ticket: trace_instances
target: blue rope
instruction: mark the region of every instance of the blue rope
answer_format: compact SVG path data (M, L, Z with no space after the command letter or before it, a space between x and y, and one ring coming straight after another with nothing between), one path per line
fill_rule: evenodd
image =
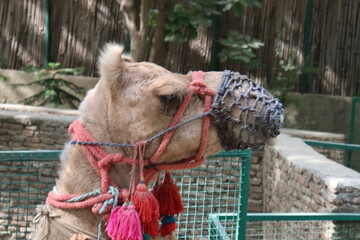
M177 128L187 124L191 122L211 114L211 110L209 111L204 113L185 121L167 129L152 137L147 140L146 139L146 143L149 143L153 141L171 131ZM133 147L136 145L134 144L126 144L114 143L96 142L78 141L72 140L70 143L70 144L75 145L75 144L86 145L98 145L102 146L119 147Z
M112 210L116 207L118 203L118 199L119 193L118 189L110 185L109 187L108 194L110 194L114 197L110 199L104 201L102 206L99 212L100 215L104 213L107 208L108 204L112 204ZM94 196L98 196L102 194L101 189L96 189L96 190L84 194L70 199L65 201L66 202L70 203L79 202L89 197ZM53 190L56 194L60 194L57 189L55 185L53 189Z
M97 240L101 240L102 234L102 221L100 217L100 221L98 225L98 235Z

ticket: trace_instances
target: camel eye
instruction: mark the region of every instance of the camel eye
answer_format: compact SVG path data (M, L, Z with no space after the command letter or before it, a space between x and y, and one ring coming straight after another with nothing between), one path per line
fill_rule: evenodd
M161 103L161 108L160 110L163 114L168 115L174 115L179 107L180 107L181 102L181 98L178 95L172 94L168 95L166 95L158 96L158 97Z

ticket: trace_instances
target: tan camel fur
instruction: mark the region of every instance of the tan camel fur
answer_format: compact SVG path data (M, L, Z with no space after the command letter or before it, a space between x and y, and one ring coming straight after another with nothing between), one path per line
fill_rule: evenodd
M100 56L98 66L101 78L95 88L89 91L79 109L80 113L79 120L98 142L129 143L135 143L149 138L166 129L171 121L181 101L188 91L188 85L192 81L191 74L185 75L173 73L157 65L145 62L137 63L122 59L122 47L115 44L108 44ZM34 240L47 239L53 240L80 239L84 235L86 240L87 233L97 236L100 217L92 213L91 209L79 210L62 210L46 205L43 210L45 215L60 216L53 218L42 217L37 225ZM100 187L100 179L88 162L80 146L67 144L61 157L61 168L56 185L59 192L63 194L84 194ZM175 162L188 157L196 155L200 144L202 120L197 120L178 129L170 143L158 162ZM127 188L129 183L129 174L132 166L120 164L115 164L111 170L111 177L120 188ZM211 125L209 131L209 138L205 156L212 155L222 150L216 127ZM182 119L188 119L204 112L204 104L201 98L193 96L190 105L185 112ZM205 72L204 77L205 81L209 88L216 92L221 81L222 72ZM121 152L130 157L133 153L133 148L125 148L103 147L109 153ZM160 140L156 140L147 146L145 154L146 158L150 157L158 147ZM71 226L82 230L82 233L69 230L67 226ZM59 224L55 219L59 219L68 225ZM104 230L102 239L108 239ZM95 238L90 236L89 240Z

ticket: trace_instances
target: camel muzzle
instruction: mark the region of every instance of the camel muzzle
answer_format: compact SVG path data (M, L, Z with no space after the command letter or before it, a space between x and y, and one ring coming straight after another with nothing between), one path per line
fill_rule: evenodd
M282 125L283 119L283 108L278 99L273 97L265 88L259 86L253 81L246 76L239 73L226 70L223 75L221 84L214 99L211 110L211 114L213 121L217 128L222 147L226 150L251 148L256 150L269 139L277 136Z

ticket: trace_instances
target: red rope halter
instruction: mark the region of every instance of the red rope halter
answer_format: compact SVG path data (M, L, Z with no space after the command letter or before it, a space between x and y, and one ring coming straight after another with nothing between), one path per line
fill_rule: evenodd
M109 172L111 168L115 163L132 164L134 159L127 157L121 153L107 154L105 150L99 145L80 145L86 155L88 160L101 179L101 190L102 194L99 196L87 198L79 202L65 202L80 195L72 194L59 194L52 191L48 194L47 202L55 207L69 209L75 209L91 207L97 211L103 202L112 198L114 196L109 193L109 185L116 186L109 176ZM176 129L171 130L165 134L158 148L151 158L142 163L147 167L144 172L145 180L148 184L157 171L185 169L193 168L201 165L204 161L204 154L206 147L208 136L208 132L210 124L210 116L206 115L203 120L201 142L197 155L179 161L174 163L156 163L163 153L168 145ZM195 94L204 99L204 111L209 113L211 106L214 92L207 87L203 79L203 71L192 72L192 81L189 86L189 91L169 126L171 128L179 124L184 113L190 102L191 97ZM77 119L69 126L69 132L72 133L73 139L77 141L91 142L95 143L96 141L86 129L82 125ZM108 213L111 209L107 209L104 214ZM119 199L123 201L126 199Z

